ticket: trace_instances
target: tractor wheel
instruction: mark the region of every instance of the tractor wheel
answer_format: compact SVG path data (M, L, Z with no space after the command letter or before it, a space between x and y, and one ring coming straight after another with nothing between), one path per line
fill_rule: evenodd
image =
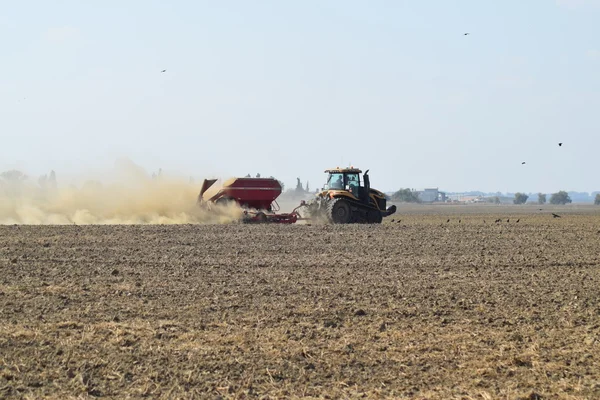
M328 204L327 211L328 219L335 224L346 224L350 223L352 218L352 214L350 204L346 200L342 199L334 199Z

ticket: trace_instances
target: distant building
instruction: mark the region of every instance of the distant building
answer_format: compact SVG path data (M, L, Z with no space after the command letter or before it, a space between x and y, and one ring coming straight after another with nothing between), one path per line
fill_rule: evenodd
M419 198L423 203L444 202L446 201L446 192L441 192L436 188L426 188L422 190L416 191Z
M452 202L467 203L486 203L493 202L491 199L480 195L466 194L459 194L455 193L448 196L448 200L449 198Z

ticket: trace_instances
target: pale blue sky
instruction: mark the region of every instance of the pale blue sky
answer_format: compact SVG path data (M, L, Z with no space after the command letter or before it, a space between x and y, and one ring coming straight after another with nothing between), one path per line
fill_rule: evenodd
M0 18L0 168L20 167L35 176L54 168L60 176L111 167L117 157L126 156L150 171L160 168L193 176L262 174L273 175L292 186L298 176L314 185L324 183L323 169L349 163L371 171L372 185L380 189L439 187L448 190L525 191L600 190L597 154L600 148L600 0L406 1L125 1L1 1Z

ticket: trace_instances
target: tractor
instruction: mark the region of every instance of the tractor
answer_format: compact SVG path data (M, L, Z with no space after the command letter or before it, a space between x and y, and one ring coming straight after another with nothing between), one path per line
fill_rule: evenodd
M331 223L338 224L361 223L377 224L381 223L383 218L393 214L397 211L395 204L386 209L386 198L385 194L370 187L368 170L363 174L361 183L361 170L353 167L343 168L338 168L324 170L328 175L327 183L321 191L317 193L316 198L305 206L311 218L323 218Z

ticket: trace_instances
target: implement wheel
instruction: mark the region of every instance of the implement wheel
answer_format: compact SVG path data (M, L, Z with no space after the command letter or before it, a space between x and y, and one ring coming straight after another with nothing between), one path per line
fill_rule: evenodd
M267 217L265 213L264 212L260 212L256 214L255 221L258 223L266 223L267 221Z
M352 218L352 214L350 204L346 200L338 198L339 199L334 199L328 204L327 211L328 218L332 223L337 224L346 224L350 223Z

